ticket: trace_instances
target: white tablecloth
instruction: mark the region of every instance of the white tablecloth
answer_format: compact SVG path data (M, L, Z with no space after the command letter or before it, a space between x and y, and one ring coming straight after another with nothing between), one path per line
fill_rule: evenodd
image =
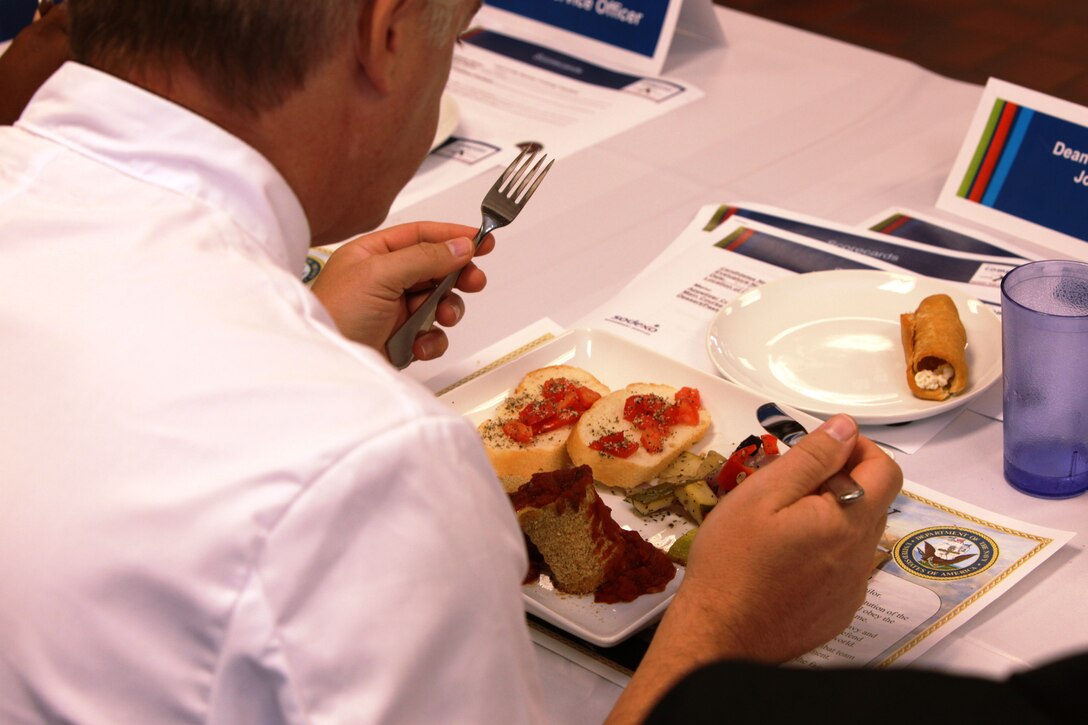
M452 333L446 361L459 360L545 316L566 327L613 295L680 232L703 203L758 201L845 223L857 223L894 204L950 220L934 206L981 94L981 87L941 78L907 62L726 9L715 8L728 42L723 49L678 36L665 72L702 87L706 99L557 162L546 183L514 227L497 234L499 248L481 263L490 277L487 291L469 298L467 317ZM997 676L1088 647L1088 536L1088 495L1065 501L1045 501L1017 493L1001 478L1001 424L967 410L917 454L898 456L908 478L969 502L1037 524L1079 532L1076 538L1028 578L912 665ZM538 646L543 678L557 722L601 722L620 688ZM480 177L399 213L390 223L425 218L478 223L476 209L492 178ZM409 374L427 380L445 363L413 364ZM1028 250L1045 251L1017 239Z

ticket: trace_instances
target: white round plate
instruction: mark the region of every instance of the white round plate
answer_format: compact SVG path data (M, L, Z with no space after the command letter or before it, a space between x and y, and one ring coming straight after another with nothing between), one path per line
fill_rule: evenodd
M443 93L440 99L439 117L434 138L430 150L432 151L444 143L453 133L459 121L459 108L455 100L447 93Z
M987 305L940 281L885 271L841 270L809 273L773 281L745 293L723 307L709 326L707 345L711 359L724 377L775 400L823 417L846 412L865 424L889 424L926 418L965 404L995 382L1001 375L1001 342L1000 319ZM924 297L937 293L946 293L954 300L967 333L968 386L963 393L938 402L913 397L907 383L899 320L901 313L913 312Z

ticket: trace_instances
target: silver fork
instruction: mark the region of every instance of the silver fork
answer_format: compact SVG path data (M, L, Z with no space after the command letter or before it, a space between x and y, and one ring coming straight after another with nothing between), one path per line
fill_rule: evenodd
M512 222L531 197L552 165L553 159L541 167L547 156L542 156L533 164L537 151L526 147L503 172L486 194L481 204L482 222L473 242L477 247L489 233ZM387 342L387 353L391 362L401 370L413 361L412 345L417 335L433 326L438 303L443 296L452 289L461 270L457 270L444 278Z

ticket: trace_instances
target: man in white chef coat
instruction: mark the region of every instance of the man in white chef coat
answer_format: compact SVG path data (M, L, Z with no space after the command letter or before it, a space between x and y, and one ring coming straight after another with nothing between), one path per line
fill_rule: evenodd
M0 305L0 720L127 723L428 722L535 722L545 711L519 593L527 562L522 535L471 426L390 366L379 350L408 312L410 290L462 267L460 291L478 291L486 280L471 261L471 228L438 222L396 227L361 238L334 255L311 292L299 280L308 245L339 241L378 225L428 149L456 38L478 7L478 0L68 0L73 59L43 84L14 127L0 128L0 263L7 272ZM820 644L845 626L864 593L865 575L887 505L900 485L899 470L844 417L836 417L752 485L739 487L703 526L683 585L638 673L613 713L616 722L637 720L684 671L722 656L776 662ZM845 509L817 491L831 475L851 475L868 490L863 500ZM415 356L426 360L445 351L445 335L438 327L416 339ZM464 305L455 293L439 309L440 324L456 324Z

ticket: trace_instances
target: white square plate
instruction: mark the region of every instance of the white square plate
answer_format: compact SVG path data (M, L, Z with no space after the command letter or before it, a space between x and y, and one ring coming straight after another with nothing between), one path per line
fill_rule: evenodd
M441 397L476 425L489 417L529 371L551 365L572 365L585 369L614 390L635 382L649 382L697 388L713 422L704 439L693 449L698 453L712 448L727 455L748 435L763 433L756 416L756 408L770 400L719 378L704 373L605 332L589 329L571 330L527 354L467 382ZM658 620L673 597L684 575L682 566L664 592L644 595L632 602L613 604L594 603L591 596L566 595L555 590L547 575L524 587L527 611L588 642L602 646L613 646ZM684 517L669 513L642 518L619 494L598 486L602 500L612 509L614 519L624 528L636 530L651 543L664 550L692 526ZM800 412L789 411L811 431L820 421Z

